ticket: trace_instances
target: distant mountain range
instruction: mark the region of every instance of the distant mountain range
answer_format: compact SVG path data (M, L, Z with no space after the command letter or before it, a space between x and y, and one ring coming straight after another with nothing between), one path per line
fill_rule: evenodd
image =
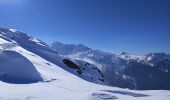
M116 86L124 88L139 89L143 90L148 89L170 89L170 54L160 53L151 53L144 55L139 55L141 56L135 55L131 55L125 52L123 52L119 54L114 54L98 50L94 50L82 44L74 45L76 44L64 44L60 42L53 42L51 48L60 54L73 59L80 60L87 62L94 65L101 70L102 73L107 84L111 86Z

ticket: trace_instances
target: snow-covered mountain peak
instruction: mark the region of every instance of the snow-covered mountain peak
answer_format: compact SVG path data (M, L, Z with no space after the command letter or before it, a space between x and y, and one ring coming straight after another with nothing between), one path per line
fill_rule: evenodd
M26 34L15 29L0 28L0 36L8 41L20 42L23 41L21 42L25 41L26 42L27 41L36 43L43 46L47 46L48 48L48 45L42 41L34 37L30 36L29 36Z
M147 60L157 59L161 59L165 57L166 57L168 56L164 53L151 53L144 55L146 58L151 58Z
M119 52L121 53L117 54L120 58L125 59L130 59L131 58L129 54L126 52Z
M143 55L133 55L126 52L122 52L118 54L117 55L117 56L123 59L128 60L133 60L138 61L142 59Z
M8 29L13 32L17 32L19 30L15 29Z
M52 47L55 51L56 50L61 54L65 55L69 55L75 53L73 54L77 53L84 52L84 53L92 50L86 46L82 44L76 44L78 45L74 44L64 44L60 42L57 41L57 42L52 43Z
M149 53L145 55L144 55L139 61L145 64L152 65L150 66L155 66L162 62L169 62L170 60L170 55L169 54L161 53Z

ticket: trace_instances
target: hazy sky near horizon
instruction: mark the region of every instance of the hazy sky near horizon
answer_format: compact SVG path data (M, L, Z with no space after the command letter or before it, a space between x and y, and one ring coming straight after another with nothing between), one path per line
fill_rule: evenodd
M81 43L95 49L99 49L116 53L124 51L134 54L141 54L151 52L163 52L170 53L170 0L0 0L0 27L13 28L20 30L29 34L30 35L35 36L48 43L49 44L55 41L60 41L66 43Z

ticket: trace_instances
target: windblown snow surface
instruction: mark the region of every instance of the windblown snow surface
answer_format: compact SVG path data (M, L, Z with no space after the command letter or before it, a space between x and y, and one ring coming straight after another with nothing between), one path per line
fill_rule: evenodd
M80 67L84 62L67 58L60 55L56 52L52 50L44 43L34 38L29 37L21 32L7 29L0 28L0 100L170 100L170 91L166 90L153 90L141 91L125 89L114 87L107 86L98 78L102 78L102 75L93 69L97 69L92 65L87 66L86 70L82 70L85 68ZM68 59L73 62L77 64L80 68L74 69L68 67L61 61L64 59ZM92 73L96 73L95 75ZM71 67L70 63L69 64Z

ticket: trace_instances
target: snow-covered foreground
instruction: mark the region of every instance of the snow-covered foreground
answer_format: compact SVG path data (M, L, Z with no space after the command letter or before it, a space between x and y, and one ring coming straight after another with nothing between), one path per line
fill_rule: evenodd
M92 84L84 83L82 80L81 84L80 82L62 82L61 80L57 80L59 81L56 81L48 83L39 83L27 85L15 85L0 83L1 89L1 94L0 92L1 97L0 99L3 100L27 100L68 100L66 99L73 100L105 100L109 99L128 100L137 100L135 99L142 100L169 100L169 92L167 91L142 91L144 92L131 91L115 88L105 87ZM113 92L114 93L101 91L102 90L112 90ZM145 96L145 95L149 95L150 96ZM79 83L79 84L75 84L75 83Z
M119 100L169 100L170 96L170 92L168 91L163 90L155 91L135 91L124 89L117 88L104 86L99 85L91 83L86 82L80 79L69 79L69 77L62 77L67 79L63 80L58 79L52 82L43 82L32 84L25 84L21 85L9 84L0 82L0 89L1 87L0 94L0 100L116 100L114 99Z

